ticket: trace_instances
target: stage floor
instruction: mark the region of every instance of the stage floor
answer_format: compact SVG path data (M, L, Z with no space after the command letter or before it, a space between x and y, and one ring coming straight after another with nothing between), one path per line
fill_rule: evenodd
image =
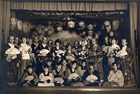
M36 87L11 87L9 88L3 87L1 88L0 89L0 94L140 94L140 89L138 88L111 88L95 87L42 87L44 88L40 87L42 88Z

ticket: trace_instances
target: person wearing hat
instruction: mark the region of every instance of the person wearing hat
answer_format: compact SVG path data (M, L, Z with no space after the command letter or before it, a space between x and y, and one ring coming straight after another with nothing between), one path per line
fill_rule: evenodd
M27 68L27 72L26 70L20 81L20 84L23 86L36 86L39 80L38 76L37 75L34 71L32 66L29 65Z
M40 72L39 79L40 79L38 85L36 86L54 86L54 77L52 73L50 72L49 71L48 66L46 66L43 68L43 72L41 74Z
M84 80L84 84L87 86L99 86L100 80L99 72L97 71L95 65L94 67L94 62L89 62L88 65L89 69L84 72L82 79Z
M114 69L110 70L108 78L108 82L106 82L102 85L105 87L110 87L108 86L115 87L123 87L124 85L124 77L122 71L118 69L117 63L115 62L112 63L112 68Z

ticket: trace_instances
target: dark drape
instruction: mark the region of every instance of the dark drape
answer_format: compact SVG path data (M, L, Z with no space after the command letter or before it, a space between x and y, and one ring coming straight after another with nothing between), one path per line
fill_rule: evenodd
M5 61L4 54L5 50L4 52L5 48L5 46L3 46L6 42L7 44L7 40L9 35L9 30L10 16L10 1L4 1L0 0L0 56L1 54L0 59L0 80L1 84L0 82L1 86L3 83L4 78L5 80L4 76L5 78L4 73L5 75L6 71L4 68L5 68Z
M117 3L112 2L114 3L108 2L109 3L103 2L11 2L11 9L20 9L35 10L49 10L53 11L51 10L60 11L97 11L112 10L126 10L127 8L127 4L125 3L121 3L115 2Z
M135 75L138 82L139 82L138 78L139 74L138 69L139 71L139 62L137 61L136 46L137 42L136 44L136 35L135 35L137 30L137 26L138 14L137 16L138 12L137 10L138 8L138 4L137 3L139 2L130 2L130 8L129 6L130 14L130 35L131 43L131 47L134 53L134 67L136 75L135 73Z
M138 11L137 18L138 16L137 25L136 38L137 36L136 41L136 49L137 47L136 51L137 57L137 62L138 62L137 66L139 66L138 73L140 73L140 2L138 2ZM140 86L140 74L138 77L139 83L138 81L139 88Z
M2 63L1 56L2 52L1 54L2 48L2 14L1 16L2 12L2 1L0 0L0 81L3 81L2 80L2 65L1 61ZM1 82L0 83L1 85Z
M8 0L6 1L2 1L2 28L4 32L5 37L5 41L7 44L7 39L9 35L9 31L10 19L10 1Z
M0 0L0 15L1 13L0 18L0 55L1 55L2 42L2 1ZM0 61L1 61L1 57L0 56Z

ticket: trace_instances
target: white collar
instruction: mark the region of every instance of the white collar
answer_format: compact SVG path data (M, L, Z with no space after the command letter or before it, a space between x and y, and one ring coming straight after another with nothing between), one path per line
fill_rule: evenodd
M40 43L34 43L34 45L38 45Z
M28 44L26 43L21 43L21 46L26 46Z
M42 43L42 45L44 48L47 44Z
M15 45L10 43L7 44L12 48L14 48Z

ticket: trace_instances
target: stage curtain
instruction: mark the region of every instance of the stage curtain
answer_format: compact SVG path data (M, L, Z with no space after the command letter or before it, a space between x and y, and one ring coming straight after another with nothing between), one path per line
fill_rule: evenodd
M6 0L7 1L2 1L2 29L4 32L5 37L4 35L5 38L5 43L7 43L7 40L9 36L9 32L10 18L10 1Z
M2 57L1 59L2 53L2 0L0 0L0 15L1 13L0 18L0 85L2 82L2 62L1 64L2 60Z
M0 18L0 55L1 55L2 43L2 0L0 0L0 15L1 13ZM0 57L0 62L1 60L1 56Z
M130 2L130 12L129 10L130 16L130 33L131 43L131 47L134 53L134 66L136 74L136 78L138 78L138 77L139 63L138 65L139 62L137 60L136 47L136 43L137 45L135 38L137 37L135 35L137 31L137 27L138 13L138 9L137 11L138 7L137 2ZM138 82L138 79L137 80Z
M127 3L126 3L120 2L122 3L116 2L112 2L114 3L110 2L106 3L107 2L27 2L21 1L23 2L18 2L14 1L16 2L11 2L11 9L19 9L34 10L43 10L58 11L101 11L116 10L126 10L127 8Z
M137 16L138 14L137 27L137 42L136 40L137 44L136 43L137 51L136 49L137 53L136 51L137 54L137 61L140 62L140 2L138 2L138 12ZM140 63L138 63L139 68L138 71L139 69L138 73L140 73ZM140 86L140 82L139 80L138 86ZM140 74L139 77L138 79L140 79Z

